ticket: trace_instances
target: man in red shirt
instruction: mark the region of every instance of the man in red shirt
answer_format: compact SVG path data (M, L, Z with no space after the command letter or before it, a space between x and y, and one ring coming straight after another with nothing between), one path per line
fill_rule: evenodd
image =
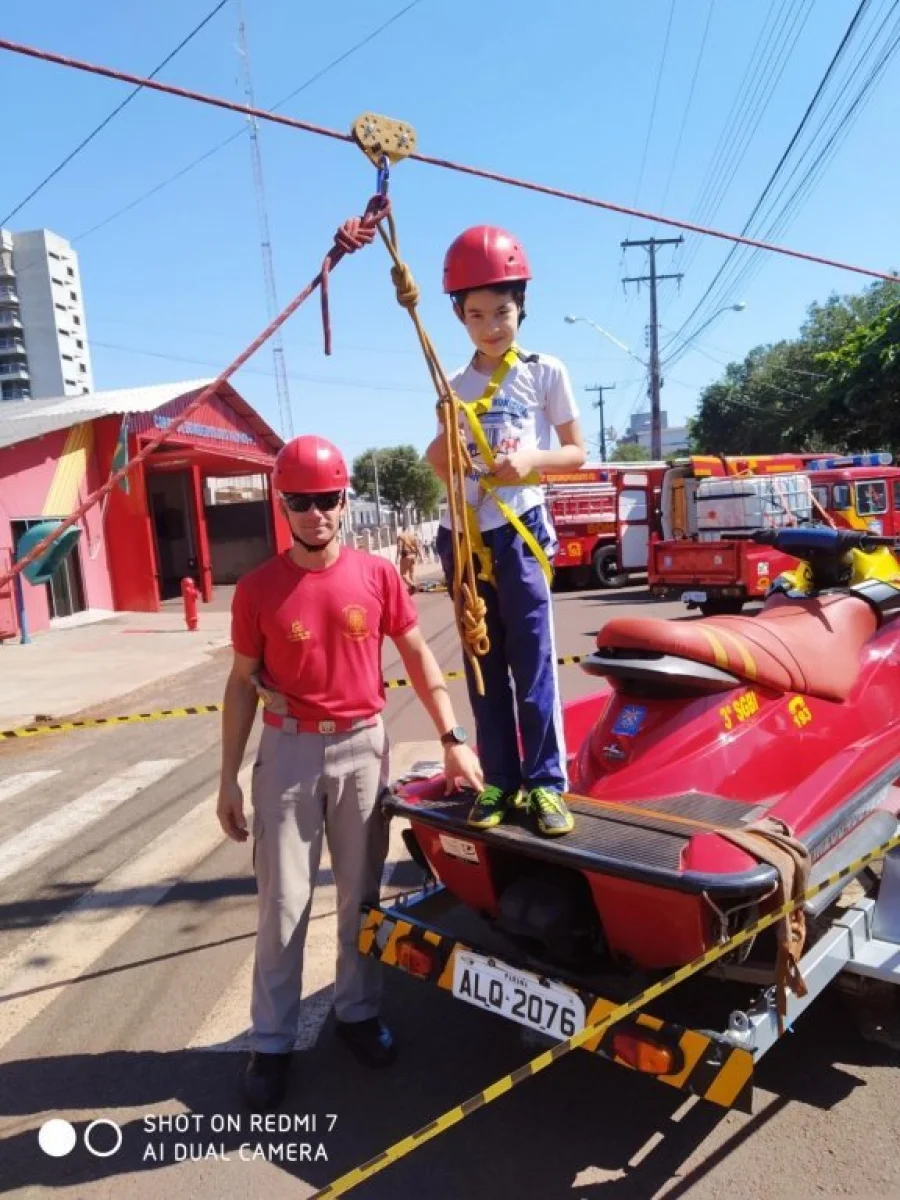
M417 613L394 566L385 559L341 546L338 536L349 476L340 451L322 438L305 435L286 444L276 461L272 480L295 538L293 548L252 570L237 584L232 607L233 664L224 695L222 769L217 814L225 834L240 843L249 837L238 776L260 696L264 701L263 729L253 774L253 837L259 908L251 1009L253 1049L243 1082L249 1106L261 1112L278 1106L283 1098L299 1015L304 944L324 833L328 841L337 893L338 943L335 995L336 1031L360 1060L371 1066L388 1066L395 1056L392 1036L378 1016L381 985L378 962L356 952L360 904L377 901L389 834L378 800L388 784L388 742L380 714L385 704L380 651L385 635L396 643L410 682L431 717L444 748L446 778L480 790L483 782L478 762L455 718L441 670L418 628Z

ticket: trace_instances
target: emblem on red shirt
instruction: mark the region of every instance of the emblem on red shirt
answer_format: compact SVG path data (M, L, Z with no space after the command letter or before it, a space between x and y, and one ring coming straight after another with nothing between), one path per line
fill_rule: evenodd
M291 625L290 631L287 638L291 642L296 642L308 640L311 636L310 631L304 626L302 622L298 620L294 620Z
M354 641L361 641L369 636L369 632L367 620L367 613L364 607L360 605L352 604L344 607L343 612L345 618L346 626L343 632L345 636Z

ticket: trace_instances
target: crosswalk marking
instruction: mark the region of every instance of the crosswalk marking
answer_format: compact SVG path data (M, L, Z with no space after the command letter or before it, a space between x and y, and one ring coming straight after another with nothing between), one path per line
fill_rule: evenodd
M88 989L91 983L83 978L98 961L129 934L175 885L190 875L224 840L215 817L215 795L208 795L175 824L64 911L54 922L38 929L0 962L0 1051L28 1028L54 1000L74 986ZM179 759L140 763L0 844L0 879L38 858L179 765ZM332 1007L336 948L335 886L328 882L315 890L304 968L304 997L295 1046L300 1051L313 1047ZM243 1050L247 1047L253 959L252 944L228 988L205 1017L186 1048L225 1051ZM392 778L403 774L415 762L441 757L434 743L417 742L396 744L392 754ZM59 772L34 771L0 781L0 800L39 784ZM382 886L389 889L394 868L407 855L399 833L405 823L394 819ZM251 765L241 771L240 781L249 802ZM322 865L327 871L329 861L326 849Z
M0 804L59 774L60 770L41 770L21 773L0 779Z
M128 862L108 876L51 924L24 941L0 965L0 1050L30 1025L66 986L74 985L102 955L129 933L164 896L223 842L224 837L215 816L215 795L208 796ZM252 768L242 771L240 781L246 788Z
M333 884L319 884L314 893L304 958L303 995L294 1047L298 1052L314 1047L333 1004L337 936L336 915L336 890ZM249 1011L252 985L253 955L252 949L236 972L231 982L194 1034L186 1048L225 1052L242 1052L250 1049ZM391 748L391 772L393 779L401 776L416 763L440 761L442 756L439 742L401 742ZM395 868L407 856L400 829L407 824L394 818L391 822L389 848L381 883L383 892L389 890ZM327 847L323 852L319 876L326 875L331 865Z
M158 759L141 761L73 801L57 809L11 838L0 844L0 881L27 868L58 845L72 839L90 825L139 793L143 789L162 778L182 763L182 759Z

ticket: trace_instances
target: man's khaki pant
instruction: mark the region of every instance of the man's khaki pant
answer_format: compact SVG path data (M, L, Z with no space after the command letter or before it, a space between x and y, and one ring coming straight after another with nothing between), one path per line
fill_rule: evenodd
M254 860L258 889L258 925L251 1008L254 1050L269 1053L285 1052L293 1048L298 1023L304 950L314 886L320 862L323 834L327 837L337 896L338 946L334 1011L340 1021L359 1021L378 1015L381 990L380 964L356 951L360 904L377 902L388 842L388 825L378 802L388 780L389 743L381 719L375 725L343 734L292 733L266 726L263 730L252 783Z

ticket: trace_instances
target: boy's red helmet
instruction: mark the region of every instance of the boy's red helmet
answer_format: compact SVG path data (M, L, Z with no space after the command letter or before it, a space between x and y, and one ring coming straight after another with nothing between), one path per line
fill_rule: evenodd
M279 452L275 461L273 475L274 490L284 493L318 493L344 489L348 486L348 474L345 461L341 453L332 443L317 435L305 435L289 441Z
M456 238L446 253L443 272L443 291L447 294L500 284L524 282L532 278L526 255L517 240L509 233L497 227L483 225L469 228Z

